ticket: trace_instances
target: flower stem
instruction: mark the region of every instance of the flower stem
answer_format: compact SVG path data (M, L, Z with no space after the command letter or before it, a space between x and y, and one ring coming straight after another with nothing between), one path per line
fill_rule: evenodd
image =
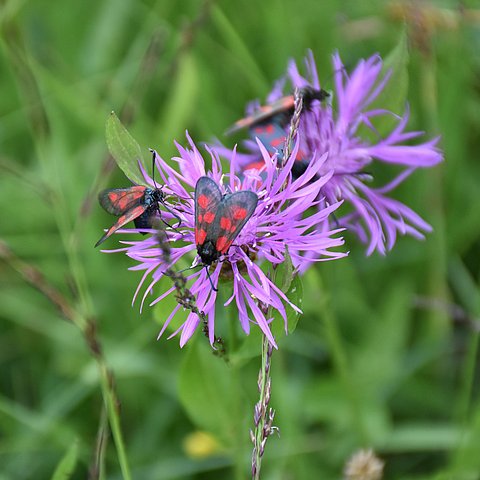
M434 298L449 299L449 288L446 282L448 275L448 267L447 263L448 253L446 234L444 182L443 177L445 172L443 168L435 168L429 175L428 180L425 184L426 190L426 197L430 206L430 220L435 233L429 241L428 258L429 275L428 282L429 295ZM437 65L436 60L431 50L432 44L428 44L427 53L421 56L419 63L420 82L419 83L423 112L425 116L425 123L430 131L439 132L438 117L439 119L437 94L438 90L437 79ZM450 320L447 315L439 312L429 314L429 329L434 338L442 338L450 330Z
M271 379L270 372L273 347L264 334L262 337L262 362L257 383L260 397L254 409L254 417L255 431L250 430L251 439L254 446L252 454L252 479L256 480L260 479L261 462L267 440L270 435L279 429L273 425L275 411L269 405L271 393ZM300 117L303 107L303 95L297 87L294 93L294 112L290 121L289 132L285 140L283 156L283 160L280 164L279 169L281 169L283 165L288 159L293 149L293 143L297 135L300 122ZM275 284L276 270L272 270L271 279ZM267 317L269 317L270 309L265 308Z
M273 347L270 343L265 335L263 335L262 342L262 362L258 378L258 388L260 395L259 400L254 409L254 417L255 431L250 431L251 439L254 445L252 456L252 480L258 480L260 477L261 463L266 443L268 437L276 428L272 426L275 413L273 409L268 407L271 394L271 381L270 372Z

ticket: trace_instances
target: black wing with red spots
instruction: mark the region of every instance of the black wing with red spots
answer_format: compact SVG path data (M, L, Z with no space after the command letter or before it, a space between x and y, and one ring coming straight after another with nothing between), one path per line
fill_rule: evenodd
M151 228L152 220L158 211L158 203L164 203L164 194L160 188L152 188L144 186L134 186L129 188L117 189L110 189L100 192L99 197L99 201L102 206L107 212L120 217L115 223L100 239L95 246L98 246L117 230L129 222L134 220L136 228L142 229Z
M284 146L286 138L285 128L278 122L276 117L274 117L269 121L251 127L249 133L252 138L258 138L265 147L269 153L274 154L281 150Z
M277 153L280 159L283 157L283 151L285 147L286 136L284 129L276 116L265 122L250 128L249 132L252 139L258 138L271 155ZM293 178L298 178L305 171L308 166L309 160L308 156L302 148L299 148L296 155L295 162L292 167L292 172ZM245 167L244 170L255 168L258 169L262 166L263 161L259 162L255 161Z
M253 191L239 191L225 196L222 201L218 211L216 220L219 226L215 246L216 250L221 254L225 254L246 223L254 212L258 202L258 197Z
M255 210L259 198L254 192L248 191L237 192L223 196L216 182L208 177L201 177L196 184L195 193L195 239L199 256L205 265L209 265L227 252L232 243Z
M214 225L219 206L222 200L223 196L216 182L209 177L203 176L197 182L195 189L195 239L197 246L201 245L205 242L206 238L216 234L214 230Z
M98 197L100 205L109 213L118 216L135 207L142 203L147 187L145 186L133 186L128 188L110 189L105 190L99 193Z

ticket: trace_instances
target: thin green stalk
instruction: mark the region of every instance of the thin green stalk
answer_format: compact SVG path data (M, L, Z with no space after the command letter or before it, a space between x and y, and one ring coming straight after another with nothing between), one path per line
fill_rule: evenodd
M119 405L114 389L113 382L113 378L108 369L103 359L98 359L98 366L101 373L101 383L103 396L106 407L113 438L116 447L117 455L120 465L123 477L126 480L131 480L131 476L121 427L118 409Z
M78 251L78 244L70 240L78 237L78 232L70 231L70 224L66 209L62 208L64 201L53 203L53 209L59 232L67 258L69 267L75 287L79 294L80 304L76 323L82 332L97 364L100 380L103 399L105 403L120 466L124 480L131 480L131 476L123 436L121 431L119 413L116 406L119 402L113 388L112 375L107 367L96 332L92 302L87 283L85 271L80 261ZM43 168L47 171L47 157L43 152L43 142L37 146L38 157ZM58 197L62 195L57 192Z
M253 480L258 480L260 476L262 458L268 437L275 431L276 427L273 426L275 411L269 405L271 390L271 381L270 372L273 347L270 343L265 334L262 334L262 362L257 383L260 396L254 410L254 416L255 432L250 431L252 443L255 445L252 454L252 476ZM294 112L290 121L289 132L285 140L284 151L284 159L288 159L293 149L293 144L297 134L299 126L301 113L303 108L303 95L297 87L294 93ZM271 317L271 306L267 308L263 305L261 305L267 318ZM270 276L273 283L275 283L277 270L275 268ZM281 163L277 168L280 170L283 166Z
M428 281L431 298L449 299L449 290L446 282L447 276L447 255L443 179L443 169L439 167L429 172L429 180L427 186L427 197L430 208L432 223L435 234L430 239L429 276ZM437 87L437 68L435 55L431 50L431 44L419 61L420 89L420 98L426 121L426 130L433 132L439 132ZM441 312L432 312L429 320L430 330L434 338L443 337L448 329L450 322L448 315Z
M52 182L51 189L53 197L52 208L67 258L69 267L80 299L79 306L74 306L43 278L41 272L19 260L13 254L9 256L20 268L24 278L41 291L60 309L62 304L67 305L68 309L61 309L63 315L80 329L97 363L104 401L107 409L118 457L124 480L131 480L117 407L118 401L112 385L112 377L106 365L96 333L92 303L83 267L78 254L78 245L73 240L79 237L77 232L72 231L60 185ZM31 67L21 33L15 23L12 21L3 26L4 43L27 110L37 155L45 177L50 179L52 172L49 164L55 156L48 155L46 148L52 144L52 139L49 121L35 74ZM32 270L35 274L29 276L28 272ZM59 171L55 167L53 172Z
M113 376L109 371L103 356L101 346L96 334L96 324L93 320L89 320L80 312L72 306L62 293L49 283L38 269L18 258L5 242L0 241L0 258L4 260L30 284L42 293L59 311L64 318L74 324L81 330L89 349L97 364L102 392L112 431L123 476L125 480L131 480L121 429L117 405L119 404L113 385Z
M89 475L88 480L106 480L105 463L105 458L108 442L108 427L109 427L106 410L104 407L101 413L94 455L94 460L89 469Z
M64 210L56 208L56 217L65 251L67 255L69 267L77 290L79 293L82 314L81 329L86 338L97 364L100 380L103 399L105 403L120 466L124 480L131 480L131 476L120 421L118 407L118 400L113 385L113 376L108 368L100 347L93 347L91 346L99 344L94 331L92 335L93 310L92 303L87 283L85 272L78 256L77 244L69 241L73 237L69 231L65 231L62 227L68 222L68 218L62 218Z
M271 376L270 378L271 358L274 349L264 334L262 337L262 361L258 379L258 389L260 393L259 400L255 406L254 415L255 431L251 432L251 437L254 447L252 454L252 479L257 480L260 478L261 464L266 442L273 429L272 425L275 413L274 410L268 407L271 393Z
M245 437L242 435L234 435L233 451L234 459L233 471L235 480L245 480L245 455L244 457ZM231 365L231 370L230 370L232 379L235 384L239 384L239 373L238 366ZM233 406L234 411L236 415L243 411L240 406L241 398L237 397Z
M458 402L458 417L461 423L465 426L467 426L469 422L469 416L471 404L473 386L475 381L475 377L477 365L477 359L479 347L480 332L476 331L471 335L468 347L467 355L463 366L462 385L460 390L460 394Z

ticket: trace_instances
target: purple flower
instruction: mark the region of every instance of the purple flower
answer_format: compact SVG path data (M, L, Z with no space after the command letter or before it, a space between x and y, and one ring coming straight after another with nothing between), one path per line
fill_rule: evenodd
M196 253L195 234L194 189L199 178L206 175L215 181L223 193L247 190L255 192L258 197L257 207L225 255L209 267L209 275L213 284L219 288L231 288L232 293L225 305L236 303L240 324L246 334L250 333L250 323L257 323L272 345L276 345L269 327L272 318L265 313L270 308L279 312L287 326L286 304L299 311L259 265L265 261L275 265L284 262L287 249L295 267L301 267L306 250L314 252L317 260L337 259L346 255L329 249L343 244L343 239L331 237L342 229L318 231L316 225L323 223L337 207L340 202L335 202L323 209L318 206L325 201L318 199L318 192L331 178L332 172L320 174L322 159L312 162L302 178L294 180L290 172L296 153L296 148L281 170L277 169L277 155L271 156L262 145L257 145L264 162L262 171L253 170L240 175L238 164L233 154L229 172L223 173L218 154L208 149L212 164L211 171L206 173L204 159L189 136L190 150L177 145L180 156L174 158L178 165L177 171L155 153L156 166L160 177L171 195L178 199L177 212L182 221L177 230L168 228L166 234L170 242L170 262L167 266L156 236L152 235L142 240L125 242L129 246L115 251L123 251L139 264L131 269L144 272L134 298L138 296L140 289L145 285L142 304L169 267L180 269L178 264L184 257L198 265L200 259ZM204 267L188 275L189 289L196 298L196 307L207 315L210 343L214 343L215 306L218 294L212 287ZM173 335L181 332L180 345L184 345L192 335L200 323L198 315L190 311L185 321ZM159 336L161 336L181 306L177 305L165 321ZM149 305L154 305L175 291L173 286L153 300ZM233 286L219 282L226 270L233 279ZM152 184L150 177L143 171L147 183ZM138 231L123 229L122 233Z
M333 61L335 88L333 95L334 108L327 102L322 103L315 101L302 110L299 130L301 158L306 162L322 161L322 165L318 170L321 175L333 170L333 177L322 187L321 194L326 201L317 204L322 208L341 199L350 205L350 212L336 218L336 224L354 231L361 241L368 244L367 256L378 250L383 255L394 246L398 234L408 234L417 238L424 238L423 233L431 231L431 227L414 212L399 201L389 198L388 194L417 168L434 166L442 160L442 153L437 149L438 138L415 145L404 145L405 142L419 137L424 133L417 131L409 132L405 130L409 115L408 109L402 118L386 110L372 107L372 103L382 91L389 79L389 75L382 76L382 59L378 56L373 56L366 60L361 60L351 74L347 74L338 54L334 54ZM291 60L288 70L288 77L293 87L320 89L320 84L312 53L310 51L306 61L308 80L301 76L295 63ZM403 170L388 184L378 188L371 186L372 175L366 173L372 161L400 166ZM385 115L398 119L396 125L387 136L381 139L370 120ZM238 161L245 167L261 160L259 149L255 141L247 140L244 144L250 153L245 154L237 153ZM283 96L284 80L277 83L268 97L268 103L272 103ZM361 137L361 130L371 130L371 138L379 138L376 142ZM232 151L218 146L219 153L230 159ZM258 102L247 107L247 112L250 116L258 107ZM285 136L290 126L285 125ZM309 256L316 256L312 251Z

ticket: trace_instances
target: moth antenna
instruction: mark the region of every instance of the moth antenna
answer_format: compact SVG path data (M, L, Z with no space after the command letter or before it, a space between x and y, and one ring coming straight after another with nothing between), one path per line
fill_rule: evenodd
M216 292L218 292L218 290L213 284L213 282L209 273L208 266L208 265L199 264L197 265L191 266L181 270L177 272L176 273L180 274L186 271L191 270L198 267L204 267L206 271L207 277L211 285L212 289Z
M155 180L155 151L152 149L150 149L150 150L152 154L152 178L155 188L159 189L158 185Z
M183 200L193 200L193 197L189 196L190 197L183 197L179 195L177 195L177 198Z
M218 290L213 284L213 282L209 273L208 266L209 265L204 265L205 267L207 276L210 283L213 291L218 292Z
M177 225L177 227L174 227L167 222L162 218L161 217L161 213L157 206L157 210L160 214L160 219L165 225L166 226L170 228L178 233L184 235L176 228L180 225ZM173 212L172 213L173 215Z
M178 214L175 213L174 210L169 207L164 200L159 201L161 202L164 207L171 215L175 217L175 218L178 222L176 226L174 227L165 222L164 223L179 233L182 233L177 230L181 225L182 221ZM161 213L157 205L157 207L159 214Z

